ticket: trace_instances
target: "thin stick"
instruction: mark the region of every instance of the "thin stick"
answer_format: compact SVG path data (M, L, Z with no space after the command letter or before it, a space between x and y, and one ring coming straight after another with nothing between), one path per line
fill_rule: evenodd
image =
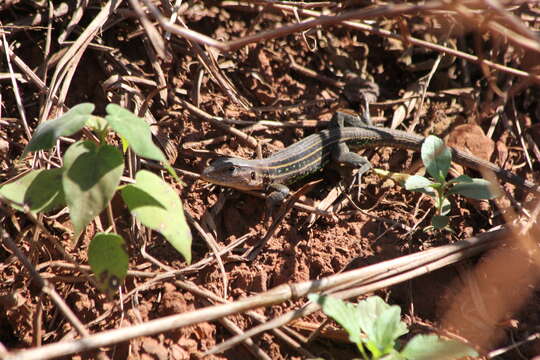
M10 56L8 55L9 51L4 52L6 56L6 60L11 78L14 93L16 102L17 108L21 117L21 120L28 140L31 138L31 132L27 122L24 108L22 104L22 100L20 94L17 80L15 79L14 72L10 59ZM2 39L3 45L5 49L10 49L6 38L5 33L2 33ZM0 21L0 27L2 24Z
M223 290L223 298L228 298L228 278L220 253L220 248L213 236L209 235L201 226L188 212L184 212L186 217L189 222L197 231L203 238L207 243L213 253L219 268L222 274Z
M343 296L350 296L367 291L371 291L396 283L392 275L414 270L409 276L400 276L399 281L406 281L412 276L416 277L452 263L477 254L494 245L494 237L503 234L504 230L499 229L462 241L376 264L318 280L289 285L285 284L260 294L228 304L217 305L184 313L164 317L128 327L105 331L78 340L64 341L14 353L9 353L4 360L44 360L82 352L118 343L142 336L148 336L207 321L215 320L225 316L242 312L263 306L267 306L302 297L312 292L324 291L351 281L358 283L362 279L369 284L370 279L376 278L377 274L386 276L386 280L337 294ZM274 320L267 323L272 329L275 325ZM249 337L253 335L250 330L244 334ZM315 312L319 307L315 306L310 309Z
M249 146L252 148L256 148L258 143L256 139L235 128L228 125L222 121L220 119L209 114L192 104L184 100L177 98L176 100L185 108L192 114L210 122L214 125L237 137L242 140Z
M397 284L417 277L427 273L477 254L482 251L484 251L495 244L484 244L484 246L470 247L462 251L451 254L419 267L413 267L398 274L399 275L388 277L375 275L370 278L358 281L355 288L344 290L331 295L337 298L346 299L358 296ZM228 340L208 351L205 355L209 355L222 352L232 347L238 343L244 340L244 337L251 337L258 334L286 324L301 317L306 316L320 309L320 305L313 303L309 303L297 310L291 311L277 318L249 330L245 332L243 336L237 336ZM415 255L415 254L402 257L399 259ZM319 292L314 289L309 292Z
M449 5L443 1L436 1L425 3L421 5L395 4L375 8L355 10L334 16L324 16L318 12L285 5L272 5L274 8L309 16L316 17L316 19L305 21L256 34L227 42L221 42L200 33L171 24L167 20L149 0L143 0L160 24L165 30L192 41L214 47L226 52L233 51L252 43L257 43L319 26L336 25L344 25L349 27L374 33L382 36L396 39L458 57L476 63L481 63L501 71L528 78L536 82L540 82L540 75L530 73L487 60L482 60L476 56L426 41L408 36L407 37L350 20L354 19L358 20L368 18L397 16L414 13L447 9ZM461 1L462 4L471 6L481 4L477 1Z
M509 73L519 77L523 77L528 78L536 82L540 82L540 75L533 74L528 72L510 67L487 60L482 59L477 56L473 55L454 49L409 36L400 35L387 30L382 29L362 23L354 21L344 21L340 24L358 30L367 31L380 36L394 39L433 50L439 52L458 57L471 62L488 66L503 72ZM313 17L322 17L323 15L319 12L311 10L299 9L284 5L272 5L277 9L291 13L295 11L303 15Z
M29 260L11 239L7 233L2 232L2 240L11 251L13 251L19 260L30 274L32 279L42 292L48 295L58 308L82 336L89 336L90 334L81 322L55 290L45 279L43 279Z

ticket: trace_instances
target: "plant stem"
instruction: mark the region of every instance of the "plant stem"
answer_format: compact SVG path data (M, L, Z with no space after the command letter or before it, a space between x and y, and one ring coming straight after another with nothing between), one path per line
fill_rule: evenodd
M369 358L366 353L362 342L360 342L356 344L364 360L369 360Z

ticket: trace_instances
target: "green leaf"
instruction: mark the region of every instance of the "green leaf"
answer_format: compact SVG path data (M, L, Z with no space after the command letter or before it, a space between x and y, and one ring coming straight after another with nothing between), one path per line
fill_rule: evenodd
M440 339L437 335L431 334L429 335L417 335L408 342L401 354L411 360L430 360L434 359L441 360L450 360L459 359L468 356L475 357L479 356L477 352L466 344L453 340L446 340Z
M404 183L404 186L406 190L421 192L434 197L436 193L431 187L434 183L430 180L422 176L416 175L412 175L407 178Z
M67 150L64 157L64 169L62 183L71 218L75 229L75 240L84 229L107 205L112 198L120 180L124 167L123 158L120 151L109 145L98 146L89 141L80 141L71 145Z
M358 309L354 304L329 296L316 294L309 294L308 297L312 302L315 302L322 306L322 311L333 319L345 329L349 335L349 340L354 343L358 344L362 342L362 336L360 328Z
M321 305L324 313L331 317L345 329L349 335L349 339L356 344L364 343L371 352L375 359L384 355L391 354L395 351L394 348L395 340L408 332L406 325L400 319L400 308L397 306L390 306L379 297L373 296L361 301L356 305L328 296L313 294L307 295L311 301L316 302Z
M439 230L444 228L445 227L449 224L449 218L448 216L434 215L431 220L431 222L434 228L439 229Z
M23 152L22 156L24 157L28 152L52 148L55 144L56 140L61 136L69 136L80 130L84 125L86 121L92 117L92 112L94 109L94 105L90 103L82 103L72 108L68 112L56 119L47 121L40 124L35 131L30 141Z
M444 182L448 173L450 166L452 155L450 148L448 148L440 138L430 135L425 139L421 149L421 158L429 174L439 182Z
M458 183L469 183L473 181L472 178L466 175L461 175L457 177L448 181L447 183L449 184Z
M169 185L156 175L150 172L142 170L137 173L136 178L136 184L132 185L128 185L123 188L121 194L132 214L140 220L142 224L161 233L184 257L189 264L191 261L191 248L192 238L190 230L185 218L182 205L176 193Z
M105 118L111 127L119 134L126 139L135 153L142 157L162 162L167 164L167 159L160 149L153 143L150 127L142 118L138 117L131 112L115 104L110 104L105 108L108 114Z
M27 205L30 211L34 213L50 211L65 205L64 193L61 185L62 173L63 169L58 168L47 170L37 170L31 171L27 174L13 182L6 184L0 188L0 195L16 203ZM12 205L18 210L23 211L24 209L18 206Z
M107 121L102 117L98 116L91 116L90 119L84 124L93 130L97 132L103 132L107 130L109 126Z
M493 199L498 197L502 194L493 192L491 188L495 188L490 182L484 179L477 178L473 178L471 182L463 183L457 183L449 189L448 194L452 194L456 193L470 198L479 200L486 199Z
M377 296L371 296L364 300L360 301L357 305L359 317L358 321L362 332L363 332L369 337L374 338L375 330L375 322L380 315L385 311L390 308L390 305L385 302L384 300Z
M367 336L370 340L376 343L378 348L382 349L381 341L387 334L385 331L381 332L385 327L389 326L390 329L395 329L394 335L400 336L408 332L405 324L400 321L399 316L400 308L397 306L391 306L378 296L372 296L362 301L361 301L356 305L358 309L358 321L361 329ZM394 312L399 310L396 324L388 324L383 321L396 321ZM388 311L389 311L383 318L383 320L379 319Z
M373 338L368 333L368 338L378 345L379 351L383 354L390 353L393 349L397 338L409 332L408 331L406 324L401 321L400 316L401 310L399 306L394 305L385 310L383 313L378 316L374 323L374 334L372 334Z
M440 214L444 216L449 214L451 210L451 204L449 200L446 197L442 199L442 205L440 210Z
M95 275L99 288L104 292L110 294L114 293L118 288L125 278L127 273L129 259L123 238L117 234L99 233L91 240L88 251L88 261L92 270Z
M108 133L110 129L108 122L102 117L98 116L92 116L86 123L85 125L94 131L97 135L100 140L101 144L106 142L105 140Z
M406 358L399 353L395 351L381 358L381 360L406 360Z

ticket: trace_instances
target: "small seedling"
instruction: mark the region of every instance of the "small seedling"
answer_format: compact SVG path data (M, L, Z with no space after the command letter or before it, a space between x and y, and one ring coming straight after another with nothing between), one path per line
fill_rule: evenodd
M347 331L350 341L356 344L364 360L434 360L451 360L460 359L467 356L478 356L475 350L463 343L453 340L445 340L434 334L426 335L417 335L410 339L406 345L399 349L396 342L398 338L408 333L407 325L400 319L400 307L395 305L391 306L378 296L373 296L361 301L357 304L349 303L333 297L315 294L311 294L307 297L321 306L324 313L333 319Z
M488 181L481 178L472 178L466 175L462 175L454 179L446 181L452 158L452 152L450 148L446 146L442 140L435 136L431 135L426 138L421 149L421 158L429 174L433 177L434 181L430 180L423 176L398 173L393 173L382 170L375 170L376 174L395 179L403 185L407 190L425 193L435 199L436 214L432 218L432 226L436 229L448 229L449 217L451 206L448 196L454 194L459 194L471 198L480 200L485 199L492 199L499 196L492 191L493 185Z
M74 240L78 239L88 224L106 208L118 189L124 168L124 159L122 151L106 142L107 135L112 128L121 137L124 151L129 147L139 156L162 162L173 178L179 181L178 177L159 148L152 142L150 128L144 120L115 104L110 104L106 107L107 117L93 116L94 104L84 103L76 106L57 119L44 122L36 129L32 138L23 152L23 156L32 151L47 150L54 146L60 136L71 136L86 126L93 130L99 139L99 144L88 140L79 140L68 147L63 157L62 168L33 170L19 179L0 187L0 198L7 199L9 204L17 209L37 213L51 211L67 205L75 233ZM134 184L126 185L121 188L121 195L133 215L144 225L159 232L181 253L189 264L191 260L191 233L185 219L181 202L173 189L158 176L142 169L136 175ZM99 287L109 293L120 285L127 272L128 258L123 239L120 235L99 233L90 241L88 258Z

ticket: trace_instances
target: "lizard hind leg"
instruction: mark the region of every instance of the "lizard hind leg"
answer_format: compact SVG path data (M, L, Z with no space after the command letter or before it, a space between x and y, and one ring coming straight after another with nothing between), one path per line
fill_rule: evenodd
M356 183L358 186L357 199L359 199L361 194L361 185L362 175L369 170L372 166L368 159L360 155L350 151L348 147L344 142L340 144L336 145L332 153L332 159L335 164L342 165L343 167L339 167L338 171L342 172L344 166L347 170L356 169L356 174L353 179L351 183L351 188Z

